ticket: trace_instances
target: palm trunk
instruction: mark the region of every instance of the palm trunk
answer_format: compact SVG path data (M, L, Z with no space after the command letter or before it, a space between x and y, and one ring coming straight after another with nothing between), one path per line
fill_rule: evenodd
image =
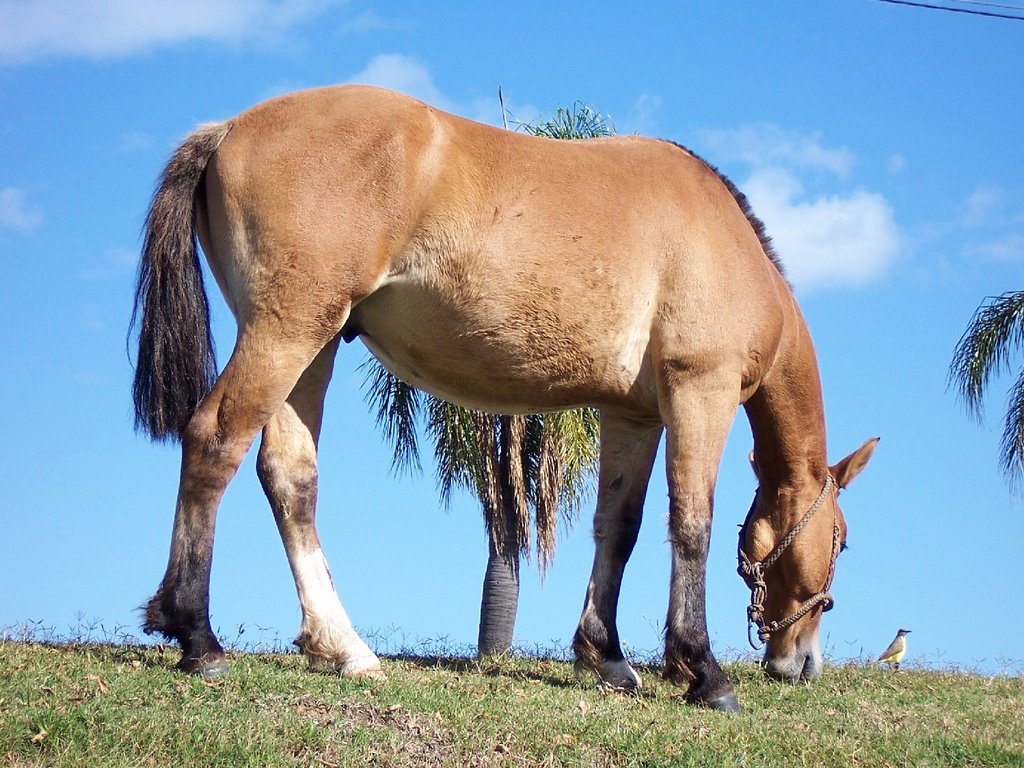
M508 559L501 554L491 539L489 546L489 555L484 577L482 594L478 641L478 654L482 657L502 654L511 650L518 605L520 583L519 560L518 556Z
M489 556L483 584L478 640L478 655L482 657L506 653L511 650L520 588L520 558L529 524L528 515L524 521L526 510L522 458L522 432L516 429L513 420L523 417L499 416L497 459L498 480L501 495L499 520L492 520L489 530Z

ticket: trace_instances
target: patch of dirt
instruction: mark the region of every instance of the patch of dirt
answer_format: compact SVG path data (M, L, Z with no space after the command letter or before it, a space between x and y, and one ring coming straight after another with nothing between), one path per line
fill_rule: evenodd
M479 768L525 764L522 759L517 759L500 747L492 752L468 753L458 746L458 740L442 725L440 716L409 712L399 705L381 706L355 698L331 704L305 697L297 703L298 711L314 720L318 727L328 730L328 745L324 751L300 756L305 759L312 758L312 763L330 767L352 764L353 748L351 744L355 730L369 729L375 737L355 748L361 752L359 763L366 766L397 768L411 767L464 766Z
M397 704L383 705L356 698L330 703L306 695L292 705L297 713L311 719L325 736L326 744L316 749L304 748L294 755L304 764L337 768L341 766L366 766L370 768L434 768L448 767L469 768L554 768L563 764L562 747L579 753L575 738L570 734L556 735L548 746L547 755L541 758L525 752L511 741L504 743L472 743L468 734L455 734L445 724L440 714L412 712ZM617 768L628 762L624 757L600 748L588 748L589 762L594 768ZM359 731L370 730L369 738Z

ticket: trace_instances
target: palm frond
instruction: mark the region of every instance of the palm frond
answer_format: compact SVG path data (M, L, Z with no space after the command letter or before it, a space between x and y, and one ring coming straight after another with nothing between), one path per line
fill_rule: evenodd
M399 474L408 471L423 471L419 455L417 426L421 405L421 392L397 377L371 357L360 366L366 370L363 386L365 393L364 398L375 412L376 423L387 441L393 444L392 470Z
M970 415L981 421L984 392L991 378L1009 370L1011 351L1024 347L1024 290L988 298L980 305L956 347L948 374L949 385L955 386Z
M500 416L497 422L500 426L499 465L503 482L502 491L504 514L501 520L493 522L492 526L500 535L495 538L495 545L502 544L501 550L507 559L520 555L529 558L530 509L527 488L527 474L524 454L528 420L522 415Z
M566 523L572 523L578 515L581 502L592 487L597 475L600 437L600 413L594 408L585 408L550 415L545 427L558 436L557 447L561 463L560 506Z
M564 465L560 435L556 430L551 428L551 419L541 419L540 439L536 454L535 525L539 568L542 578L553 561L557 542L556 538L558 513L564 476Z
M1012 489L1019 490L1024 479L1024 369L1020 369L1009 394L1003 432L1000 443L1000 466Z
M538 419L539 440L535 452L535 481L533 498L538 556L538 562L542 575L553 561L556 544L556 531L559 509L565 524L571 525L578 516L581 503L591 490L597 473L599 449L599 416L595 409L585 408L569 411L548 413Z
M472 450L476 468L475 480L478 498L484 506L485 521L490 532L494 522L502 518L503 510L503 499L502 478L499 464L498 441L498 416L489 413L476 411L468 411L474 426Z
M430 396L428 403L427 432L434 444L435 474L442 501L446 507L450 505L451 495L455 488L463 488L478 497L487 509L497 508L497 495L490 465L482 451L480 429L483 425L475 412L456 405Z
M571 140L601 137L613 135L615 131L608 117L598 112L589 105L576 101L571 110L562 107L558 108L554 118L544 122L534 124L519 122L517 128L536 136L556 139Z

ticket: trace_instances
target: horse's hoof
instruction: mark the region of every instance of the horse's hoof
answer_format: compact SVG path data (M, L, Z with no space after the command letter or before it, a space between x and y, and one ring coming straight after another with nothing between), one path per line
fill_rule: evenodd
M386 680L386 676L376 655L371 655L351 658L344 661L339 661L331 658L307 656L310 669L321 673L334 674L347 679L381 681Z
M704 703L708 708L725 712L733 712L742 713L743 709L733 691L715 698Z
M183 658L176 667L187 674L208 678L217 678L227 675L229 671L229 666L225 657L219 656L212 657L190 658Z
M359 670L347 676L351 679L375 681L384 681L387 679L387 675L379 665L378 667Z
M609 689L633 694L638 692L642 686L641 678L624 659L616 661L603 662L598 673L600 678L599 687Z
M337 674L345 678L355 680L378 681L383 681L387 679L386 675L381 666L378 660L374 659L372 663L368 663L364 660L360 661L351 662L336 669Z

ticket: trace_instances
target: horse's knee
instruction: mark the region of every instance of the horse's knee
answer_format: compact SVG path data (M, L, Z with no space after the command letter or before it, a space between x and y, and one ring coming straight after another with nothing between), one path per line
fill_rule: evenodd
M610 512L600 511L595 516L593 532L595 543L599 546L607 547L608 554L621 564L623 568L630 557L637 541L642 521L642 507L627 506Z

